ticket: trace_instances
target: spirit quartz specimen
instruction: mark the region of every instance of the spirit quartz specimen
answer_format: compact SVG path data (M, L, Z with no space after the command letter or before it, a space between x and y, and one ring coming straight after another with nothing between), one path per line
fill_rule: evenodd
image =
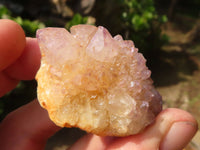
M97 27L89 25L79 25L71 27L71 34L63 28L48 28L37 30L37 37L42 55L41 66L37 74L36 78L38 82L38 98L41 106L48 110L49 115L52 121L59 126L64 127L78 127L88 132L103 136L128 136L142 131L145 127L153 122L156 116L162 110L162 102L161 97L152 84L153 82L150 77L151 72L145 65L146 61L142 55L134 45L132 41L123 40L119 34L114 37L103 27Z

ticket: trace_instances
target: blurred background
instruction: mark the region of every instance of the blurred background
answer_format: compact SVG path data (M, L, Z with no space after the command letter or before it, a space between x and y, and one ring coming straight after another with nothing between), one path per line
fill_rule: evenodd
M200 122L200 0L194 0L187 1L179 0L93 0L44 0L40 1L32 0L0 0L0 18L6 18L14 20L22 26L27 36L35 37L36 30L40 28L49 27L63 27L67 29L76 24L87 24L100 25L105 27L110 31L112 35L121 34L124 39L133 40L135 44L143 54L147 60L147 65L152 72L152 78L157 89L163 97L164 104L164 108L171 107L181 108L189 112ZM12 91L0 98L0 121L11 111L29 102L36 97L36 87L37 85L35 81L21 81L19 85ZM86 133L74 128L72 129L64 129L59 132L49 140L46 146L46 150L64 150L76 140ZM198 132L192 141L184 150L200 150L200 132Z

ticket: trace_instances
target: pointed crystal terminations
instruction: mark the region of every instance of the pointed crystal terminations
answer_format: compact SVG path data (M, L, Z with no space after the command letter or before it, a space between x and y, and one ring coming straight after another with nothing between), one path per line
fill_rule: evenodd
M36 77L38 84L38 98L41 106L48 110L49 115L52 121L59 126L64 127L78 127L88 132L103 136L126 136L138 133L144 129L148 125L152 123L157 115L162 109L162 98L153 86L153 82L150 77L151 73L146 66L146 61L142 55L134 45L132 41L123 40L120 35L113 37L110 34L104 27L97 27L89 25L78 25L72 27L70 32L62 28L48 28L37 30L37 37L42 55L41 66Z

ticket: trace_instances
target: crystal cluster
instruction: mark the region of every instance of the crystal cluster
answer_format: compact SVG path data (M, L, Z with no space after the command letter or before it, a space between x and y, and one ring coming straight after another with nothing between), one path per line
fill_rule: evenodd
M78 127L88 132L103 136L126 136L135 134L141 131L148 125L153 122L156 116L162 110L162 102L161 97L152 84L153 82L150 77L151 73L146 66L146 61L142 55L134 45L132 41L125 40L119 35L112 37L108 31L102 26L97 27L89 25L78 25L72 27L69 32L63 28L48 28L37 30L37 37L42 54L41 66L37 74L36 78L38 82L38 98L41 106L48 110L51 120L61 127Z

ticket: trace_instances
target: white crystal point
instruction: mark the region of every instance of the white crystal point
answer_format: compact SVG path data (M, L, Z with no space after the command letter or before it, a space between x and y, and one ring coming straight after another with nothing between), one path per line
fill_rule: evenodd
M90 40L87 39L91 39L95 32L96 32L97 28L97 27L90 25L75 25L77 26L72 26L70 29L71 34L77 39L79 40L81 45L83 46L87 46L87 45Z
M97 30L96 32L90 41L90 42L87 47L86 50L87 55L92 56L90 57L94 58L99 61L108 61L114 58L118 53L118 49L120 48L117 43L112 37L109 32L105 28L100 26Z

